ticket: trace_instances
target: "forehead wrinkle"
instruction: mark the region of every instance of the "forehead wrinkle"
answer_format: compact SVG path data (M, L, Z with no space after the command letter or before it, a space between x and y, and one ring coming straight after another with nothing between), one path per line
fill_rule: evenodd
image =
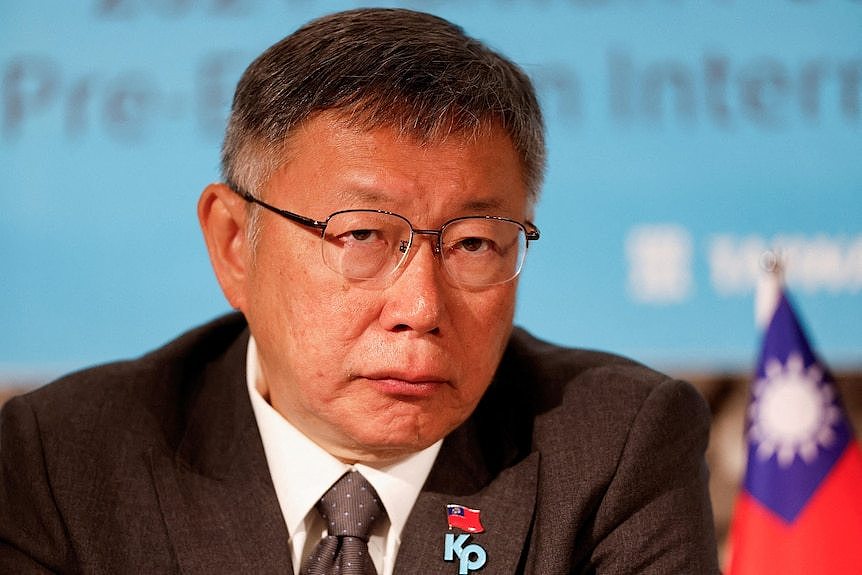
M347 204L370 205L376 208L382 206L389 207L390 205L403 202L403 198L399 201L391 195L376 189L367 190L359 189L347 189L337 191L335 195L340 202ZM498 211L504 207L504 201L494 198L487 199L470 199L463 202L455 208L455 213L481 213Z
M348 204L372 204L391 203L393 200L392 196L384 192L377 188L365 188L353 187L336 190L334 195L340 202Z

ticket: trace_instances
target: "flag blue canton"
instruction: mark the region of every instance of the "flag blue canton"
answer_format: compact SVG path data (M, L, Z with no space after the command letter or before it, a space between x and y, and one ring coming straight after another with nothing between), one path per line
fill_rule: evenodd
M793 522L844 451L852 436L852 432L845 416L832 378L813 353L791 305L783 293L765 335L762 353L757 366L757 380L753 387L753 399L748 418L749 451L745 487L750 494L786 521ZM811 433L807 436L799 430L807 426ZM799 404L799 399L809 400L804 404Z

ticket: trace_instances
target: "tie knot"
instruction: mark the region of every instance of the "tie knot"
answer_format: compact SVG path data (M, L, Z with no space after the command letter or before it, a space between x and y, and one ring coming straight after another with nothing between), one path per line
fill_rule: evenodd
M351 471L343 475L323 496L317 504L317 510L327 523L329 536L351 536L367 541L374 522L384 514L384 509L375 490L367 480L357 471Z

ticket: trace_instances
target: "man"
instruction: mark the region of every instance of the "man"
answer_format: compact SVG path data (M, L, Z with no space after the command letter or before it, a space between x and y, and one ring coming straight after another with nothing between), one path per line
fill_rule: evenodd
M717 571L703 455L709 423L704 402L692 388L616 356L554 347L512 328L517 278L529 243L540 238L532 219L544 162L543 124L531 83L517 67L440 18L403 10L356 10L315 20L271 48L250 65L237 87L223 152L224 183L208 186L197 209L215 273L229 303L241 312L209 324L140 359L83 371L8 403L3 413L0 490L0 572L164 573L473 573L709 573Z

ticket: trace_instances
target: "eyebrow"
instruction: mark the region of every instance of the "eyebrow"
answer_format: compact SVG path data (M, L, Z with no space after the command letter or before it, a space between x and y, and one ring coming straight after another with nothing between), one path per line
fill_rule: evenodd
M339 200L346 203L360 203L364 202L371 203L381 203L393 200L390 196L378 190L372 189L365 189L351 188L349 189L342 189L337 191L336 195Z
M471 200L463 204L463 209L471 211L483 211L498 210L504 206L501 201L494 199L495 200L488 199L490 200L474 199L476 200Z

